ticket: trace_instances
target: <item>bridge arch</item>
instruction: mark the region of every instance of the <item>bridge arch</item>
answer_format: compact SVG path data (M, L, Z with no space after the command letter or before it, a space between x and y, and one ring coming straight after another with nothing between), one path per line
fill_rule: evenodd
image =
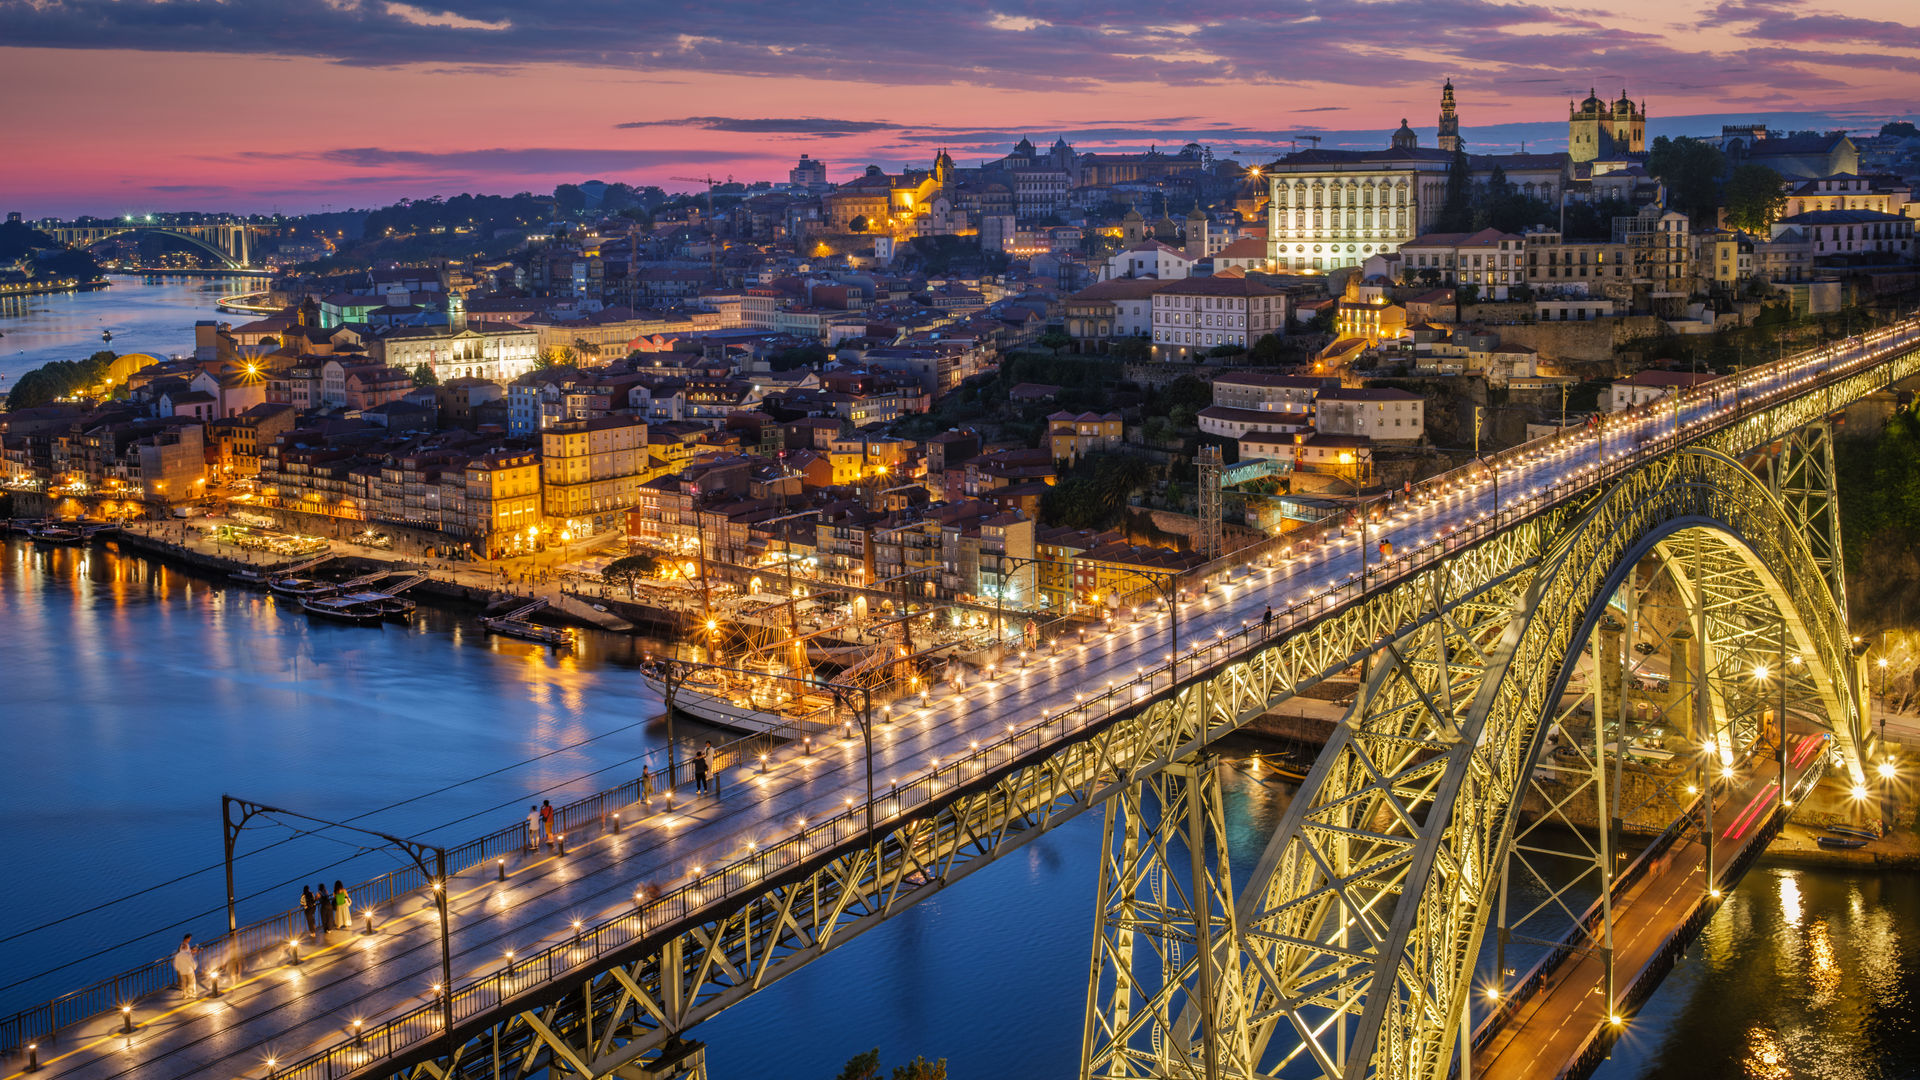
M138 228L129 227L106 232L88 239L83 246L90 246L127 233L136 232L162 235L183 241L219 259L227 269L246 269L246 264L218 246L187 232L159 226L142 226Z
M1695 447L1649 462L1618 480L1545 540L1524 585L1505 598L1504 612L1478 621L1440 620L1431 634L1379 642L1358 699L1277 829L1234 911L1245 1007L1240 1067L1249 1075L1296 1074L1310 1062L1327 1075L1445 1078L1503 861L1511 849L1520 798L1541 753L1549 719L1567 687L1573 657L1598 625L1608 600L1646 556L1662 558L1695 601L1711 603L1716 590L1747 610L1722 610L1723 631L1771 612L1804 664L1803 688L1829 715L1837 753L1858 781L1870 746L1842 614L1793 516L1752 471L1716 451ZM1752 709L1733 680L1722 680L1713 715L1750 750L1754 724L1737 731L1731 719ZM1687 576L1688 553L1724 580Z

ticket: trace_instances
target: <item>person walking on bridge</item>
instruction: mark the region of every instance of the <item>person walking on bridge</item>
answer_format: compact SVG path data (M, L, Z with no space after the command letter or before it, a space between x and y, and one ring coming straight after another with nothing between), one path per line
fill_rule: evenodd
M331 892L325 885L323 881L314 886L315 902L318 914L318 922L322 934L328 933L333 929Z
M346 930L350 929L351 923L351 897L341 881L337 879L334 888L333 900L335 909L335 924L337 929Z
M526 850L531 851L537 850L540 845L540 817L538 807L530 805L527 817L527 839Z
M695 756L693 763L696 781L696 792L701 793L706 793L708 786L708 749L704 746Z
M198 996L199 990L197 982L198 960L190 933L183 936L182 942L173 957L173 966L179 981L179 988L190 999Z
M316 899L311 887L303 885L303 889L300 902L301 909L306 923L309 940L314 938L316 933L315 924L315 907Z
M703 753L706 758L711 775L712 793L717 799L720 795L720 787L722 772L718 759L718 755L709 739L703 749Z
M554 812L548 800L543 800L539 811L541 822L543 844L547 847L554 846L555 833L554 826Z

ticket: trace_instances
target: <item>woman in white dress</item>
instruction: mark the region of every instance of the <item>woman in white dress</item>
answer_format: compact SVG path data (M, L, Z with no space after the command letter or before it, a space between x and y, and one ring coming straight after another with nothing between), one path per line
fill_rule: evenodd
M179 987L188 998L198 996L197 974L198 966L196 952L192 944L191 934L187 934L183 938L179 948L173 956L173 964L179 983Z

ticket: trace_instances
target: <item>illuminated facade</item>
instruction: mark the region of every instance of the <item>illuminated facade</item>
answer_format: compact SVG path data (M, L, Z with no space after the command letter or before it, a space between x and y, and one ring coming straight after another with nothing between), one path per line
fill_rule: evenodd
M1607 102L1597 98L1597 92L1590 90L1590 96L1578 105L1569 107L1569 153L1572 161L1579 162L1608 159L1645 152L1645 103L1637 104L1627 97L1624 90L1617 101Z

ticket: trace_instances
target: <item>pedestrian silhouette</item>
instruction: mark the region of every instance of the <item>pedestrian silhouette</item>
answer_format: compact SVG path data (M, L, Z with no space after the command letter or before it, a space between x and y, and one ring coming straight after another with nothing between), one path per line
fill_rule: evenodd
M173 964L179 983L179 987L188 998L198 997L199 992L197 976L198 970L198 961L196 951L193 946L191 934L186 934L173 957Z
M704 794L707 790L708 765L707 750L703 747L695 756L693 761L696 781L696 791Z
M548 800L542 800L539 811L544 845L549 847L553 845L555 836L554 827L554 812Z

